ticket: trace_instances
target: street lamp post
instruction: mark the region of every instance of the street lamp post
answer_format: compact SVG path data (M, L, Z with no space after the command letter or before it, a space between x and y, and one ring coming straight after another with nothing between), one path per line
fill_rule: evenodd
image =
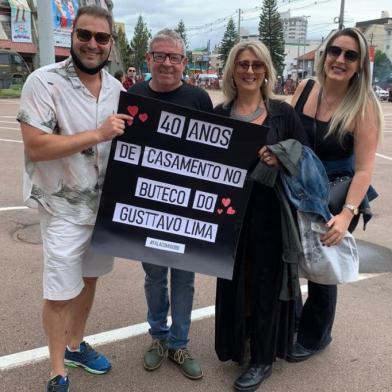
M52 22L53 18L52 13L52 4L47 0L37 0L38 29L39 45L39 50L40 66L48 65L55 62L55 55L54 42Z

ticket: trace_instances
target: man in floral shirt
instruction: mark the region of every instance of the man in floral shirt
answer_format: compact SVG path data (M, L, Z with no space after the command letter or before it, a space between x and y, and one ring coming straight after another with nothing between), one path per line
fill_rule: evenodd
M114 258L96 254L89 248L112 139L124 133L125 121L133 119L125 114L116 114L122 85L103 68L107 62L112 44L112 17L106 10L93 6L79 8L72 34L71 56L65 61L40 68L30 75L23 88L20 110L17 117L20 122L25 148L24 199L28 205L38 202L43 245L44 265L43 280L44 294L43 323L48 342L51 364L51 376L46 391L65 392L69 390L69 380L63 363L71 367L79 366L94 374L106 373L112 367L105 356L96 352L83 339L86 322L93 302L97 277L112 271Z

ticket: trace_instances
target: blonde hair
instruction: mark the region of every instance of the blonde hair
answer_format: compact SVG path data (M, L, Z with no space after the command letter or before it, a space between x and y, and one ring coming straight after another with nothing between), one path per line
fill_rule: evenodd
M375 95L371 86L370 63L366 39L358 29L354 28L345 28L345 29L335 32L323 46L321 56L316 66L316 76L321 87L325 87L326 79L325 69L324 67L328 49L338 37L345 36L351 37L358 43L360 55L360 62L358 71L350 80L348 89L341 103L332 118L325 138L332 134L336 134L341 142L352 125L364 119L366 114L366 109L370 109L374 111L378 129L380 134L382 130L382 115L380 103Z
M241 41L232 47L228 56L223 73L223 81L222 88L224 96L224 107L227 107L230 103L236 99L238 92L234 82L233 76L235 67L235 62L241 53L246 50L252 51L258 59L264 63L266 68L265 81L261 86L260 90L266 105L268 108L269 99L274 97L273 91L276 81L276 74L269 51L263 43L259 41Z

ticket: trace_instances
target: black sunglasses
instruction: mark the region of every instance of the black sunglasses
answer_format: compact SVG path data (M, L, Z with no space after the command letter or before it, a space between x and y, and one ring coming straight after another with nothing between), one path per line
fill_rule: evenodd
M110 40L111 36L111 34L110 33L100 32L92 32L88 30L82 29L76 29L76 34L79 41L84 42L89 42L93 36L97 44L104 45L108 44Z
M344 54L344 59L349 62L354 62L358 60L360 56L361 55L357 52L353 50L345 50L340 47L336 46L330 46L327 50L327 54L332 57L337 58L341 55L342 51Z

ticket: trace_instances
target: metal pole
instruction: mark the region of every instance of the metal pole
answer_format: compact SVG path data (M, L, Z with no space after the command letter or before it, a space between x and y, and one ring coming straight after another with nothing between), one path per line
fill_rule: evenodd
M341 5L340 10L339 21L338 30L342 30L344 25L344 14L345 0L341 0Z
M53 27L52 2L49 0L37 0L37 11L38 19L37 23L38 27L38 40L40 60L40 66L51 64L55 62L55 52L54 48Z

